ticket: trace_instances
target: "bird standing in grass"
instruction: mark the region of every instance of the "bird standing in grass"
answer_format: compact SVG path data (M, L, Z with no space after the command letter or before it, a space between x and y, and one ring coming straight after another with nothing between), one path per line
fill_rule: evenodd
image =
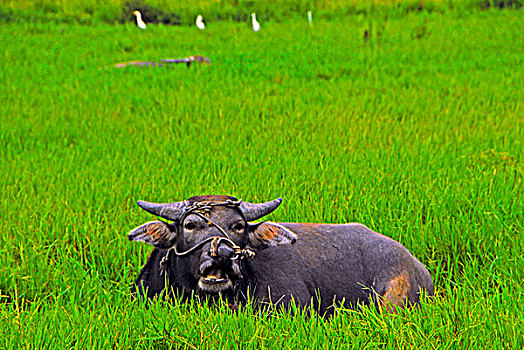
M251 14L252 20L252 27L255 32L259 31L260 29L260 25L257 20L256 18L256 14L254 13Z
M133 11L132 14L136 16L137 23L138 27L142 29L146 29L146 25L144 21L143 22L141 13L137 10Z
M312 26L312 13L313 12L309 11L307 12L309 25Z
M202 15L198 15L196 21L196 26L200 29L202 30L205 29L205 24L204 24Z

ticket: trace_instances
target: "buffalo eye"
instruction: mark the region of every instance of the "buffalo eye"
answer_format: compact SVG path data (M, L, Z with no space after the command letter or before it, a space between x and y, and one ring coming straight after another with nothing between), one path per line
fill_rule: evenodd
M194 230L196 227L195 223L191 222L189 222L185 224L184 227L187 230Z
M244 225L242 222L237 222L239 223L234 224L233 228L234 230L239 231L243 230L245 226Z

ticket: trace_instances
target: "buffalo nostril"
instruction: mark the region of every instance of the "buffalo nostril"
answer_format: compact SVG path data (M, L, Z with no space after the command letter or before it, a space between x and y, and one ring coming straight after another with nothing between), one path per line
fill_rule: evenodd
M218 248L217 254L219 258L225 258L229 259L233 257L235 253L233 249L230 247L226 245L220 245Z

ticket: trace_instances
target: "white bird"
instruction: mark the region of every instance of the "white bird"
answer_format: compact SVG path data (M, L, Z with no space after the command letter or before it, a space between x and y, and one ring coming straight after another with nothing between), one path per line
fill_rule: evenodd
M205 29L205 24L204 24L202 15L198 15L196 21L196 26L200 29L202 30Z
M142 20L142 16L140 12L137 10L133 11L132 14L136 16L137 22L138 27L142 29L146 29L146 25L144 21Z
M256 19L256 14L254 13L251 14L252 18L252 26L254 31L256 32L260 30L260 25Z
M308 17L309 25L312 26L312 12L310 11L307 12Z

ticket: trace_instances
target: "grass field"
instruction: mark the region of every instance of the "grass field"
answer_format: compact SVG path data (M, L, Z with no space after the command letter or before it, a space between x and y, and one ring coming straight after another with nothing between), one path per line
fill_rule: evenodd
M151 14L157 20L186 25L193 25L197 15L202 14L208 23L220 21L248 21L250 12L256 12L263 21L285 21L295 18L305 18L307 10L313 10L315 18L333 19L350 14L378 13L393 16L403 15L410 12L427 11L445 12L449 10L457 10L465 11L492 8L521 8L524 0L270 0L125 0L0 0L0 21L29 21L94 24L102 22L110 23L132 21L131 11L138 9L147 17Z
M416 12L390 18L381 14L317 20L311 29L299 18L264 24L256 35L245 23L217 22L202 33L193 27L150 26L144 32L131 25L100 24L93 26L52 22L1 23L0 78L0 191L0 348L135 348L240 349L321 348L475 348L518 349L524 347L523 138L523 43L521 10ZM436 297L423 303L422 308L388 316L367 308L361 311L340 310L331 321L281 313L268 318L247 308L237 313L193 303L155 304L149 309L130 298L130 286L151 250L142 244L128 242L126 234L132 228L152 218L134 204L137 198L157 202L180 200L198 194L228 194L253 202L283 197L284 203L269 219L282 222L360 222L403 243L430 271L436 284ZM212 65L197 67L106 69L119 61L181 57L197 54L211 58ZM370 41L363 42L364 30L371 32Z

